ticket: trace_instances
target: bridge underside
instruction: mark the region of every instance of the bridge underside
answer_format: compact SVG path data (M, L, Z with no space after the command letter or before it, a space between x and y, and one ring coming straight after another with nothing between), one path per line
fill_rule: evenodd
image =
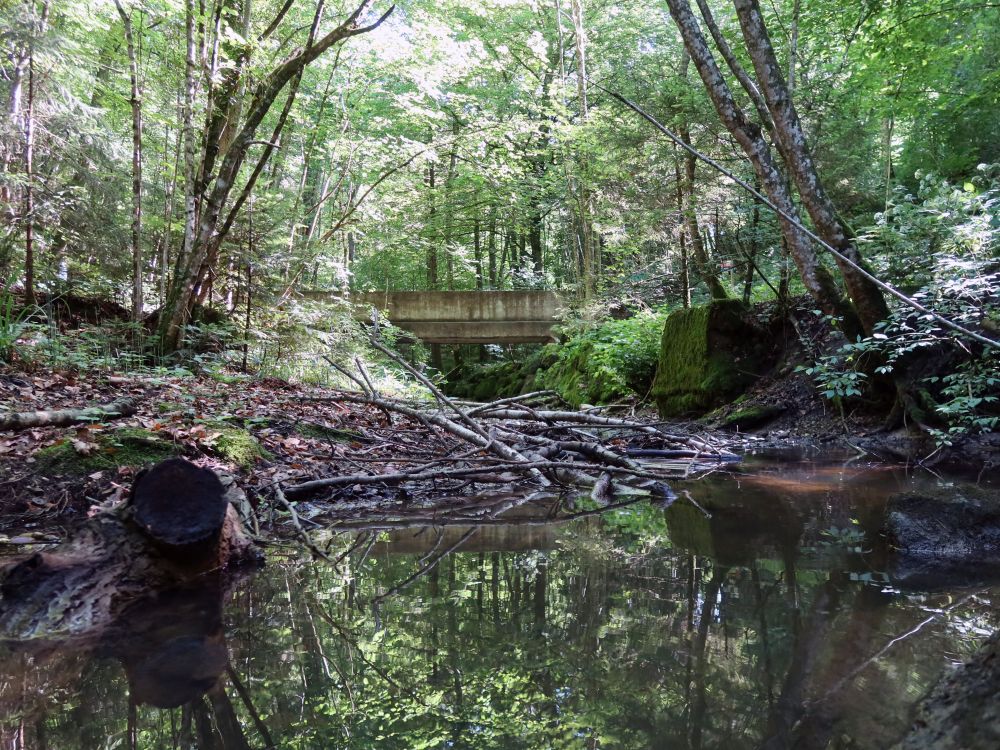
M391 321L397 326L413 335L413 337L427 343L452 344L468 344L547 343L555 340L551 331L552 323L534 321Z
M560 305L560 299L553 291L523 291L397 292L352 294L351 299L355 306L355 319L368 320L372 306L386 313L391 322L423 342L437 344L542 343L555 341L552 331ZM306 293L308 297L319 298L325 293Z

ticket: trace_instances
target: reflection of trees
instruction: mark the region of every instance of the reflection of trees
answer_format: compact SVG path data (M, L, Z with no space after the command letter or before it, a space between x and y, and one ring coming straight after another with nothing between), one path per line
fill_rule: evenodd
M138 706L135 721L138 748L264 748L372 748L465 747L486 748L656 747L687 748L823 747L838 732L885 737L896 727L886 716L897 715L934 676L933 653L942 651L943 638L929 629L892 647L889 657L853 673L886 644L886 633L905 633L925 614L818 562L800 554L798 532L768 531L765 525L691 522L677 538L660 510L642 504L625 513L564 528L547 549L518 549L512 530L501 552L480 546L444 554L465 532L443 539L429 532L426 549L402 556L369 533L344 540L340 567L290 564L272 566L236 594L228 611L226 640L231 655L226 676L183 707L161 710ZM4 711L15 719L4 722L5 738L20 731L28 742L44 733L51 748L98 748L128 732L128 682L110 667L79 662L74 668L84 676L78 696L62 702L49 696L41 709L27 713L17 707L58 691L53 684L31 686L21 696L13 686L18 679L43 679L45 668L12 673L0 694ZM720 561L717 550L731 532L753 537L753 544L730 545Z

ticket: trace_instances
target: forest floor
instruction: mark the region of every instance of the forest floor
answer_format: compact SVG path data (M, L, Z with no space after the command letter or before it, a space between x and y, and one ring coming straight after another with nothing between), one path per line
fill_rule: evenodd
M323 387L241 376L86 376L69 373L0 372L0 410L10 412L73 409L129 398L138 406L135 415L67 427L47 426L0 432L0 542L27 544L56 541L79 519L124 500L140 467L176 455L238 478L261 527L272 528L277 519L287 526L288 517L275 502L275 489L317 478L440 469L481 461L466 443L415 419L358 401L358 395ZM322 489L297 502L297 524L316 526L347 521L384 509L421 511L430 495L447 498L432 505L438 515L479 495L493 496L521 485L522 476L499 470L492 476L424 482L412 498L411 484L347 484ZM624 455L628 447L661 446L653 437L608 435L603 444ZM726 450L747 448L749 437L727 435L709 439ZM673 435L701 435L712 432L702 425L670 425Z
M45 531L117 502L126 496L137 471L145 464L177 454L216 470L237 475L251 499L264 495L271 486L341 471L353 473L362 465L377 465L379 471L391 471L398 462L414 459L406 425L395 424L386 436L387 415L372 406L342 403L336 390L288 383L279 379L221 378L202 376L87 376L77 374L0 372L0 406L11 412L79 408L129 397L137 404L136 414L126 418L67 427L38 427L0 433L0 530L41 528ZM359 495L376 491L370 487L357 487Z
M125 418L66 427L42 427L0 432L0 541L39 542L59 538L76 520L124 499L140 467L177 454L237 477L261 526L275 524L275 489L322 477L378 474L469 465L469 446L418 421L333 389L225 373L209 375L95 375L0 369L0 413L85 407L131 397L137 412ZM1000 435L942 451L924 436L905 429L885 430L885 410L860 402L842 410L819 396L811 379L794 367L812 356L794 351L736 401L698 422L672 423L665 429L678 436L697 436L730 453L807 451L815 455L862 455L888 462L937 462L974 472L1000 465ZM352 509L419 508L403 483L381 485L362 482L326 488L298 503L299 523L317 526L331 520L330 505L336 505L338 522L351 518ZM519 479L502 471L486 481L425 481L419 492L459 497L510 489ZM600 412L652 424L658 420L652 408L621 405ZM608 432L603 435L604 444L619 454L643 445L635 437ZM826 333L817 325L805 332L817 347L824 347Z

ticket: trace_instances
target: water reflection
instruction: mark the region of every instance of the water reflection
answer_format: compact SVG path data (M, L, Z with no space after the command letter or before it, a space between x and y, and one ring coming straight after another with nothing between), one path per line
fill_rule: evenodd
M886 493L911 488L916 480L902 473L807 466L698 482L691 495L712 514L711 519L683 501L666 510L644 502L569 523L411 529L346 536L334 544L349 552L337 567L277 559L252 579L236 584L223 613L219 588L170 594L137 606L115 636L95 650L12 646L1 658L0 713L5 748L191 748L884 748L906 730L909 709L949 662L966 657L996 622L990 589L902 591L893 584L891 563L872 536Z

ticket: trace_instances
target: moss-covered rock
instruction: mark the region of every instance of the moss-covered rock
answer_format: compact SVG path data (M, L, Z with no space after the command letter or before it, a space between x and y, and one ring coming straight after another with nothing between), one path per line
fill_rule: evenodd
M180 449L173 442L163 438L153 432L137 428L122 428L105 433L97 434L93 442L77 443L68 439L42 449L35 456L41 468L46 472L82 475L123 466L139 467L161 461L180 454Z
M676 311L667 318L663 328L657 372L651 392L662 417L696 416L724 403L738 394L758 377L764 367L770 343L766 334L752 321L743 305L737 300L721 300L702 306Z

